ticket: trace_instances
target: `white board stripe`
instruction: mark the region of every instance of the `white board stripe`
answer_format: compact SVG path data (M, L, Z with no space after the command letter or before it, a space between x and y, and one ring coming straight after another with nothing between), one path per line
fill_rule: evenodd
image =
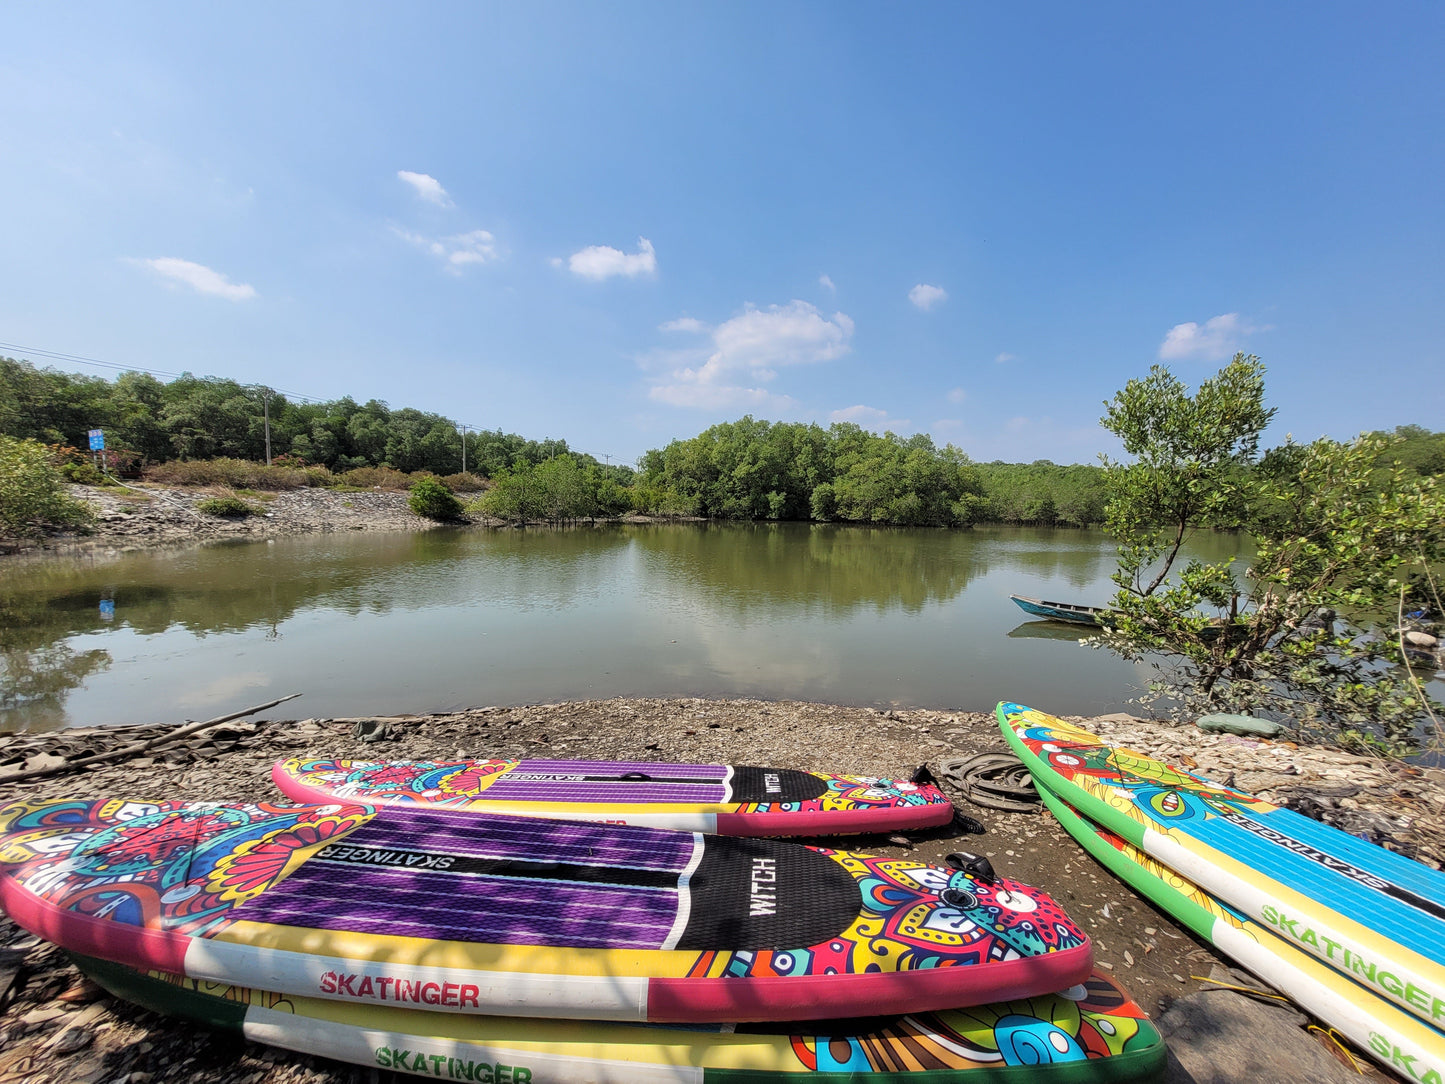
M728 765L722 782L724 790L724 795L721 804L733 804L733 782L735 775L735 770L734 766Z
M690 880L699 865L705 850L704 835L694 832L692 851L688 862L679 877L677 886L678 898L677 912L671 929L660 947L664 950L674 950L687 925L691 911Z
M357 1065L381 1068L442 1080L486 1080L516 1084L702 1084L704 1071L696 1066L570 1057L553 1053L510 1049L504 1046L364 1028L252 1006L246 1014L243 1030L247 1039L294 1051L327 1057Z
M1364 944L1334 922L1324 908L1309 914L1296 913L1294 907L1259 886L1202 856L1162 833L1147 827L1143 831L1142 850L1202 888L1251 917L1291 944L1413 1014L1429 1013L1428 1006L1445 1000L1445 990L1437 989L1433 980L1404 959L1380 958L1377 949ZM1420 991L1427 1007L1423 1010L1407 1001L1406 990ZM1361 968L1347 966L1345 952L1361 963ZM1270 922L1268 912L1281 916L1284 922ZM1401 954L1414 955L1402 947Z
M187 949L183 968L189 977L305 996L362 1004L453 1013L633 1021L647 1020L647 978L621 975L590 976L504 972L322 956L213 940L193 939Z
M1416 1080L1441 1079L1445 1074L1445 1061L1441 1055L1441 1033L1383 1000L1345 982L1349 994L1333 988L1310 971L1330 972L1335 982L1341 981L1323 964L1296 952L1292 962L1225 920L1217 917L1210 937L1217 947L1316 1017L1325 1021L1361 1048L1372 1051L1377 1058L1398 1070L1401 1064L1408 1066Z

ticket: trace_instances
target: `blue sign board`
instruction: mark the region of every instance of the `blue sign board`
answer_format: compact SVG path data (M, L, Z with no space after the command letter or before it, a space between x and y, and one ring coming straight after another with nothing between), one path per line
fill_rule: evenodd
M105 444L103 430L99 429L93 429L88 431L89 439L89 449L93 451L104 450Z

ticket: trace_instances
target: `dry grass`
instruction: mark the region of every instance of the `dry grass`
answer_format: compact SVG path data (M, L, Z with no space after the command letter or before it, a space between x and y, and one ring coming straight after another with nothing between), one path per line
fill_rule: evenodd
M324 466L295 467L266 465L237 459L218 458L209 460L177 460L146 468L144 475L146 481L179 486L225 486L235 489L267 490L276 491L329 486L335 481L332 473Z

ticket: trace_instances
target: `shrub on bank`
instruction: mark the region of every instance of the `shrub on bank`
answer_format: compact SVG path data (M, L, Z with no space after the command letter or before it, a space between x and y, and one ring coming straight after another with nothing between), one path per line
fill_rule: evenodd
M410 489L409 507L415 515L440 521L457 519L462 513L462 504L451 491L436 478L428 476L419 478Z
M0 436L0 537L33 537L47 527L80 526L92 518L89 509L66 494L63 476L53 461L51 451L37 441Z
M324 466L268 465L230 458L218 458L209 460L176 460L145 468L145 480L166 484L188 486L222 485L233 488L267 490L291 490L332 485L334 481L332 473Z
M243 518L260 513L260 509L235 496L223 496L208 499L199 503L196 507L200 513L223 518Z
M67 481L76 484L92 486L100 486L112 484L93 463L86 461L64 463L60 468L61 473Z
M454 493L471 492L480 492L487 488L485 480L481 477L470 472L452 474L441 478L442 483Z
M381 466L379 467L362 467L349 470L335 477L343 485L364 489L403 490L409 489L414 477L391 467Z

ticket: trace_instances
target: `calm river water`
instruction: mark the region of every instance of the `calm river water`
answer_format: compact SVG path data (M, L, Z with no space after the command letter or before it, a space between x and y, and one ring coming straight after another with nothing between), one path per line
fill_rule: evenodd
M0 731L205 718L300 690L306 696L285 710L312 716L383 714L624 695L789 698L864 705L989 710L1003 698L1070 715L1122 710L1149 680L1150 670L1082 646L1064 629L1027 618L1007 597L1012 593L1102 605L1112 593L1113 546L1093 531L982 528L971 531L903 530L788 524L719 526L678 525L308 536L165 551L0 565ZM1228 555L1238 538L1202 535L1194 551L1207 560Z

